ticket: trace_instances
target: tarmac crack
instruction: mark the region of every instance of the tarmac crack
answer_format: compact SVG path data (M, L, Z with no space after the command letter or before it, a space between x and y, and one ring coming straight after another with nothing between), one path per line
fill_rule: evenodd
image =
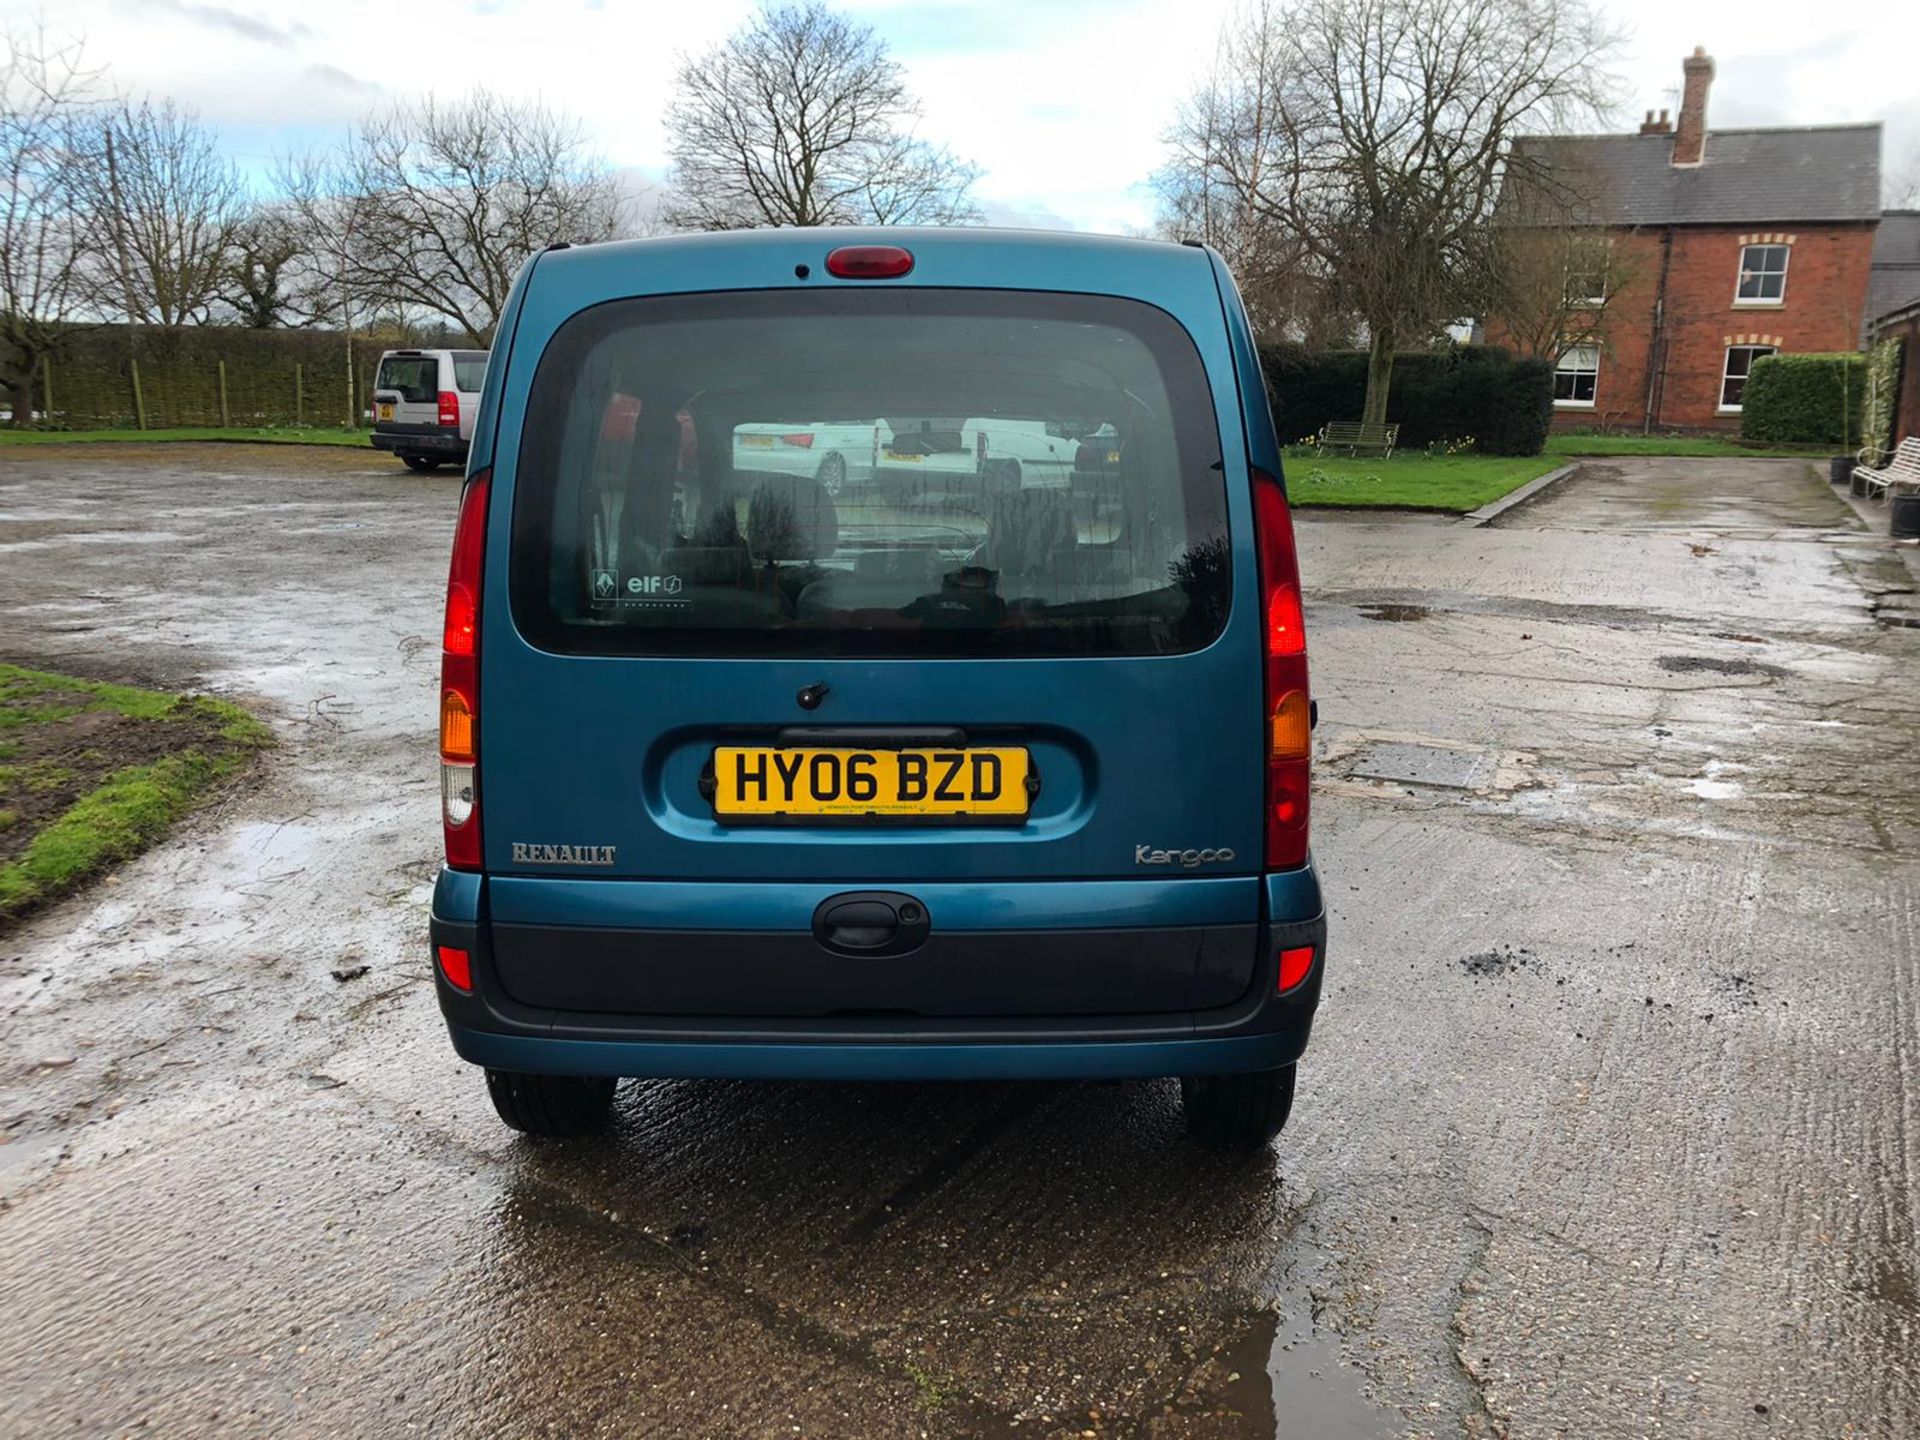
M1496 1236L1495 1228L1478 1214L1469 1211L1464 1217L1468 1225L1479 1232L1480 1236L1455 1283L1455 1305L1450 1323L1457 1343L1451 1348L1451 1356L1458 1375L1466 1387L1466 1401L1459 1415L1463 1434L1470 1437L1506 1437L1508 1425L1494 1414L1487 1388L1487 1379L1468 1354L1474 1339L1466 1313L1468 1303L1484 1284L1485 1263Z

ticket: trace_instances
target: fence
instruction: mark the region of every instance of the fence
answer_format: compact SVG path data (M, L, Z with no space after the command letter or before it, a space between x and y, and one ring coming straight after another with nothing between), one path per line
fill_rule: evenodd
M139 327L111 326L85 329L68 336L37 377L35 407L44 424L71 429L362 424L382 342L355 339L350 350L343 336L333 332L204 326L175 331Z

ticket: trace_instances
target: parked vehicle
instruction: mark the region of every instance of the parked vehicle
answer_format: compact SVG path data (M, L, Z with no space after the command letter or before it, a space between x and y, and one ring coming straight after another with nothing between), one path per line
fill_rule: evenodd
M465 462L488 363L487 351L435 349L403 349L384 352L377 367L371 403L373 428L370 441L375 448L392 452L415 471L429 471L448 461Z
M871 483L881 431L877 421L868 420L851 423L748 423L736 427L733 438L735 471L742 473L800 474L814 477L830 497L839 497L846 488Z
M1065 487L1074 466L1078 440L1073 427L1065 422L1038 418L978 417L962 419L899 418L889 420L875 460L875 474L883 494L895 501L962 499L984 501L1021 487Z
M618 1076L893 1079L1180 1077L1189 1129L1205 1141L1262 1145L1285 1123L1322 983L1327 928L1308 840L1311 705L1293 536L1275 435L1246 317L1225 266L1210 250L1155 242L981 231L792 229L576 247L535 257L510 295L457 521L445 611L440 731L445 849L430 916L437 994L457 1053L481 1067L502 1120L532 1134L581 1133L605 1122ZM977 508L924 513L838 504L817 474L766 470L739 440L798 414L853 430L883 416L993 416L1004 434L1097 436L1115 471L1008 488Z

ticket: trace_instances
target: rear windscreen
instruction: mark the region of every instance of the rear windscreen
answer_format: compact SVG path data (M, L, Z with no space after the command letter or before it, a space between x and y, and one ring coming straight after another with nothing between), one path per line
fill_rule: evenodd
M453 357L456 388L461 392L476 393L483 388L488 357L485 352L469 353L456 352Z
M1190 337L1167 313L1139 302L1080 294L893 289L765 292L618 300L574 316L549 343L532 381L517 464L511 559L513 607L523 633L549 650L613 654L938 656L1016 654L1137 655L1190 651L1211 642L1225 622L1230 586L1220 441L1204 370Z
M375 385L376 389L398 391L405 403L436 403L438 391L438 358L431 356L416 357L389 356L381 359Z

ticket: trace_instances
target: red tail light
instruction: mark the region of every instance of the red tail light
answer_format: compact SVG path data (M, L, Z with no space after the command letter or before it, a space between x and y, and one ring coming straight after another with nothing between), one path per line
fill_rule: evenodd
M460 423L460 413L458 396L456 392L441 390L438 394L438 424L442 427L458 428Z
M478 870L481 864L481 840L477 790L478 739L477 668L487 505L490 492L490 472L482 471L469 480L462 495L449 571L444 618L440 720L443 826L447 864L453 869Z
M470 993L472 989L470 954L467 950L442 945L437 947L437 957L442 972L449 984L460 991Z
M898 278L907 274L914 268L914 258L910 252L898 246L880 245L856 245L837 248L828 254L825 264L829 274L839 278L856 279Z
M1262 612L1266 661L1263 738L1267 764L1265 865L1271 871L1303 865L1307 859L1311 746L1309 689L1301 594L1290 514L1278 479L1256 470L1253 474L1254 524L1263 604Z
M815 438L814 434L810 432L797 432L783 435L779 437L782 443L788 446L805 449L811 449Z
M1298 987L1306 979L1312 968L1314 953L1312 946L1282 949L1279 958L1277 985L1277 993L1284 994Z

